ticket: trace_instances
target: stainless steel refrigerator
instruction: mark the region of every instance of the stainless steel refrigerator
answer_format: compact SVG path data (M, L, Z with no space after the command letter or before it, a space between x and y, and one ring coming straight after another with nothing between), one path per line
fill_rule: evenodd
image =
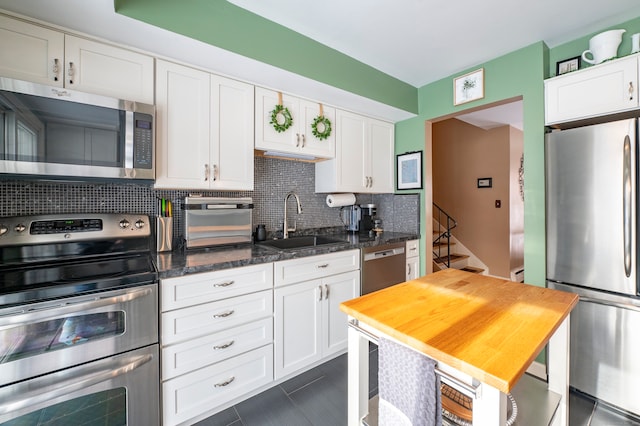
M570 385L576 389L624 410L640 415L640 301L638 295L638 252L637 248L638 218L638 119L626 119L618 121L552 132L545 137L546 187L547 286L553 288L580 294L580 302L571 315L570 352Z

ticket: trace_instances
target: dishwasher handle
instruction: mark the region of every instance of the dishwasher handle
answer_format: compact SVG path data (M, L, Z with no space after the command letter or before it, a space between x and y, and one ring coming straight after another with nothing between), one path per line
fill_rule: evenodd
M382 250L365 254L363 259L365 262L368 261L376 260L394 256L401 255L405 253L405 247L399 247L397 248Z

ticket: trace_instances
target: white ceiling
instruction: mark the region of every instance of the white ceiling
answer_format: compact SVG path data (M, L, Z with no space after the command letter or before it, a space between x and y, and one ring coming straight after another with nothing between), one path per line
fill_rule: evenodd
M542 40L550 47L566 42L640 15L640 0L484 0L480 3L476 0L290 0L229 0L230 2L298 32L414 86L419 87Z
M541 40L551 47L600 30L640 15L640 0L485 0L481 3L471 0L259 0L230 0L236 4L283 25L412 85L419 87ZM67 28L140 49L251 82L393 121L398 121L414 116L409 113L224 50L115 14L112 0L0 0L0 8ZM462 118L481 127L508 124L521 128L521 102L487 110L475 112Z

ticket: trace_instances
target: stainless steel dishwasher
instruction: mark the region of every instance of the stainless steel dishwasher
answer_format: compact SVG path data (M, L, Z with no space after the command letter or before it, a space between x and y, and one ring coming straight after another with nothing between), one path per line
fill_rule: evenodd
M401 242L363 248L361 252L362 259L361 290L362 295L376 291L405 281L406 265L405 243Z

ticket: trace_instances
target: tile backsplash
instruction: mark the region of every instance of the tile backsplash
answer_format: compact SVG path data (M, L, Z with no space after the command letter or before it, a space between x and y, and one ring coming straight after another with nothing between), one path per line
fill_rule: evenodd
M174 234L177 240L181 240L183 235L181 209L184 197L194 191L174 190L157 190L151 186L127 182L75 182L5 179L0 180L0 217L11 216L65 213L138 213L153 216L158 215L157 198L168 198L174 203ZM299 196L303 213L299 216L295 210L295 202L292 197L287 204L289 217L294 220L298 229L341 227L340 209L326 206L326 194L315 194L315 166L309 163L261 157L255 157L255 176L254 191L197 191L207 196L232 197L252 197L254 205L253 224L265 224L268 232L273 233L282 229L284 198L288 192L293 191ZM377 217L382 219L384 229L389 231L419 233L420 194L356 194L357 204L377 204Z

